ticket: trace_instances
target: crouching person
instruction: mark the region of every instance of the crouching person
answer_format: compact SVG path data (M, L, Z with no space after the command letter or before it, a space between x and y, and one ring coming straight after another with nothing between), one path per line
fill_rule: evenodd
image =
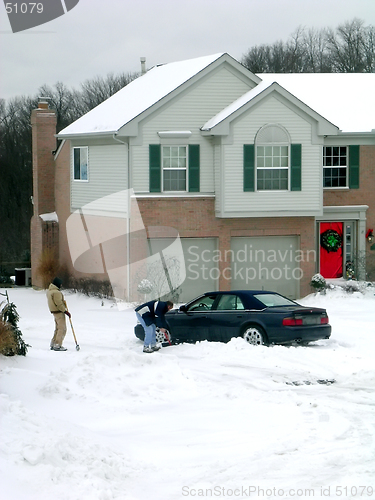
M48 304L50 312L53 314L55 322L55 329L53 337L50 344L50 349L56 351L66 351L67 349L62 346L66 333L67 328L66 327L65 315L71 318L71 316L67 309L63 294L60 289L62 285L62 280L56 277L49 286L47 293Z
M160 301L151 301L138 306L135 310L137 318L144 330L145 334L143 352L151 353L160 349L160 347L156 346L156 327L159 327L165 334L168 327L165 318L165 314L174 307L171 301L164 302Z

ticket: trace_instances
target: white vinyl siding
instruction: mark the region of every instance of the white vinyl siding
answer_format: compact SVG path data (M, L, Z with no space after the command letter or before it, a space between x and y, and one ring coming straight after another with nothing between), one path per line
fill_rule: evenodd
M216 211L224 217L249 217L253 216L266 217L270 216L317 215L322 212L322 145L311 145L313 132L311 123L304 119L275 97L270 97L255 108L240 116L233 124L233 144L224 144L221 149L223 157L222 164L221 183L225 187L220 205L216 207ZM302 191L273 191L243 192L243 144L256 144L256 133L266 124L278 124L285 128L290 137L291 144L302 144Z
M131 146L131 153L133 169L133 185L136 193L149 193L149 156L148 148L149 144L160 144L160 139L157 132L171 130L188 130L193 132L185 144L200 144L200 193L214 193L214 158L212 142L210 138L202 136L200 129L206 121L250 89L249 84L225 67L222 67L197 84L178 96L167 105L146 119L144 123L139 125L139 132L142 136L142 144ZM169 143L161 143L167 145L173 145Z
M89 177L88 182L74 182L72 172L71 191L71 209L75 210L82 207L87 204L96 201L100 207L100 199L111 194L127 189L127 145L93 145L88 147L89 163ZM103 206L103 210L114 212L118 211L119 207L107 207ZM70 152L73 156L73 147Z

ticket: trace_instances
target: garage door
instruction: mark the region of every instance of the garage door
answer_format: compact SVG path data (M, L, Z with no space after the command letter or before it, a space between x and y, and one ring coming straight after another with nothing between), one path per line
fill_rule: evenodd
M218 290L219 275L218 264L213 257L217 248L217 238L180 238L181 243L184 256L186 277L182 284L173 293L175 301L182 302L186 302L205 292ZM151 255L160 252L174 242L169 238L152 238L152 247ZM148 279L152 282L156 282L165 279L165 273L153 264L149 264ZM171 268L170 275L171 282L179 282L178 277L175 275L183 271L173 266L173 255L170 262L166 262L168 268ZM154 286L158 286L157 282Z
M234 237L231 239L232 267L232 277L231 286L232 290L239 289L250 289L269 290L277 292L290 298L294 299L299 297L299 281L301 277L301 272L297 258L299 246L299 240L298 236L268 236L266 237Z

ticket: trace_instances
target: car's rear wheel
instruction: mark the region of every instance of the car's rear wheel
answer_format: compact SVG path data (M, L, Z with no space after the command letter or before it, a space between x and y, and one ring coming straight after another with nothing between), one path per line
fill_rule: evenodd
M261 327L254 325L248 325L244 330L242 335L245 341L252 345L264 345L268 342L267 341L266 335L264 331Z

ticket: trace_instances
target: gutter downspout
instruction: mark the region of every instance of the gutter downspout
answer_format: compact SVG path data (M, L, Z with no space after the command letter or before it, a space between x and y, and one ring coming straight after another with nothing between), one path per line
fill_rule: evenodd
M127 233L126 237L127 247L127 264L128 262L127 271L127 300L130 301L130 211L131 207L130 190L130 148L128 143L117 138L117 134L113 132L113 139L118 142L124 145L128 145L128 157L127 180L127 205L128 209L127 220L126 225L127 223Z

